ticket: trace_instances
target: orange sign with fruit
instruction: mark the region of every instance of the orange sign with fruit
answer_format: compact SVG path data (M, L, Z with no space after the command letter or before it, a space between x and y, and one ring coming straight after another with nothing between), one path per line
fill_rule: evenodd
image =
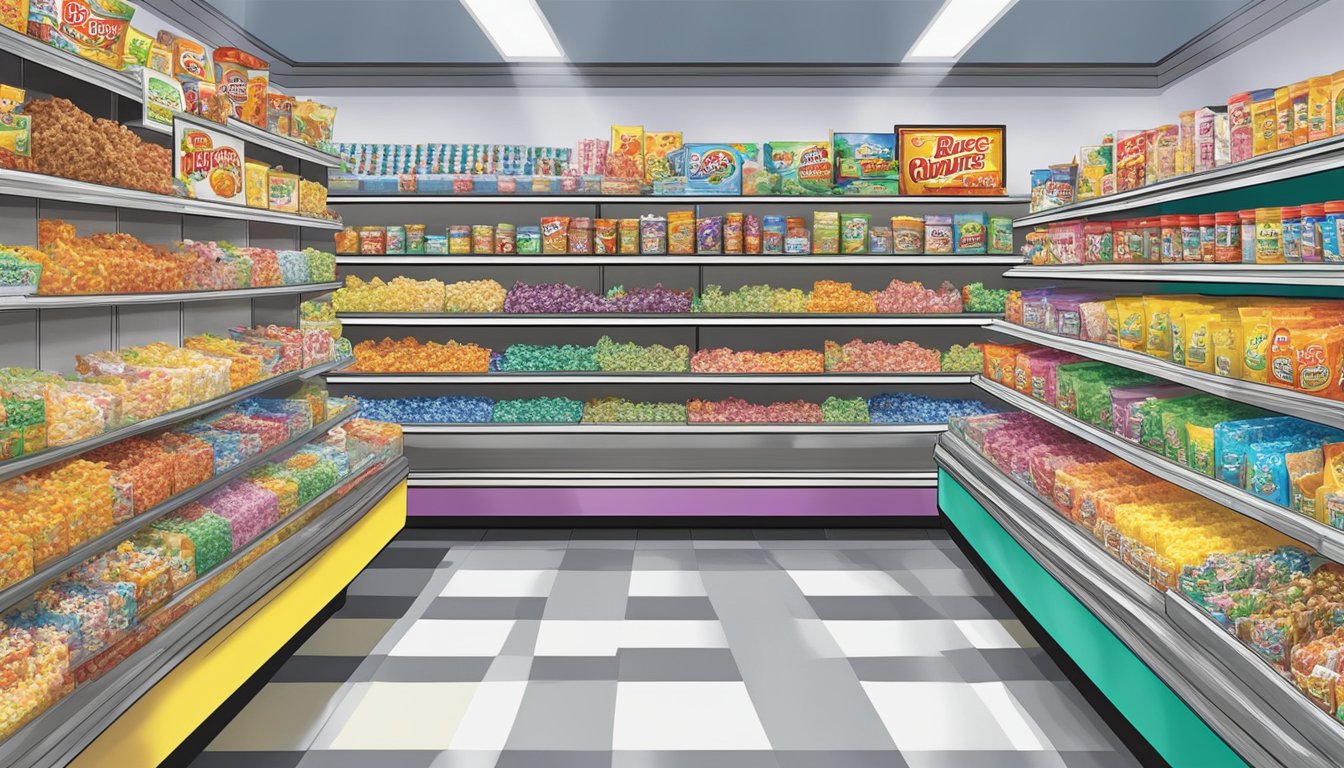
M904 195L974 195L989 196L1006 194L1005 131L1004 126L942 126L916 127L896 126L900 191Z
M177 151L176 179L185 186L189 197L244 205L243 167L244 153L242 141L205 128L191 125L183 121L176 121L174 128Z

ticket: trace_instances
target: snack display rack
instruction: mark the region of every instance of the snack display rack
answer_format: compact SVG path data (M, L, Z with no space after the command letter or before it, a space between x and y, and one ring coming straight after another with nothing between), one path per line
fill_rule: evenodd
M100 668L76 686L73 660L69 672L70 689L51 694L34 709L7 711L40 712L31 721L8 720L9 733L0 742L0 764L16 766L63 766L86 748L186 659L205 646L217 653L230 643L216 634L237 621L252 621L255 606L283 584L305 583L306 567L377 514L377 535L360 545L357 573L404 523L406 459L383 454L355 467L322 492L250 539L236 538L232 554L143 616L138 648L94 658ZM0 367L40 369L69 377L76 373L76 355L162 342L180 347L188 337L259 325L300 326L301 302L331 293L340 283L318 282L272 287L189 292L0 297ZM125 233L146 242L227 241L239 247L298 250L304 234L341 228L337 221L229 204L167 196L18 171L0 170L0 244L36 245L41 219L61 219L81 233ZM248 476L251 471L307 445L358 416L360 408L352 404L276 442L209 477L36 565L31 574L0 589L0 610L7 612L80 564L104 554L155 521ZM79 101L92 115L133 125L139 117L140 81L0 27L0 46L21 60L14 86ZM349 359L336 359L270 376L191 405L111 429L75 443L42 449L0 463L0 481L85 454L95 448L206 417L249 398L282 398L295 393L303 382L349 364ZM234 121L227 125L203 124L244 141L249 151L321 182L338 160L309 146ZM277 649L246 662L253 665L222 697L229 695ZM290 615L316 616L330 596L315 605L299 604ZM332 587L338 593L354 574Z
M585 422L570 424L404 424L412 487L547 485L570 482L579 474L613 485L841 485L848 479L862 485L929 487L932 477L931 448L946 424L606 424ZM881 289L894 277L935 286L944 279L1001 287L1003 266L1021 265L1020 255L954 254L743 255L704 253L679 255L553 254L337 255L343 272L365 280L401 276L444 281L493 279L502 284L564 282L600 293L615 285L702 290L712 283L728 289L764 282L803 289L822 279L852 281L857 289ZM686 345L692 352L721 346L739 350L820 349L824 340L909 341L940 348L985 340L986 327L1002 315L970 313L950 314L516 314L341 312L337 315L352 340L413 336L421 340L475 342L500 351L511 344L591 344L599 335L642 344ZM969 374L862 374L422 373L373 374L347 369L328 378L333 393L368 398L465 395L502 398L552 396L686 402L693 398L739 398L760 402L866 397L885 392L910 392L945 398L975 398ZM871 212L873 217L980 211L1009 216L1025 214L1028 200L1022 197L615 195L373 195L332 193L327 201L348 226L424 221L433 233L450 224L495 222L534 223L542 215L629 217L682 209L708 216L728 212L809 216L814 209ZM305 245L328 248L330 240L305 240Z
M950 523L1101 690L1171 764L1337 765L1344 761L1344 727L1259 654L1174 587L1161 592L1035 493L1015 482L964 439L949 432L936 444L940 508ZM1018 232L1055 221L1163 213L1165 204L1181 200L1181 212L1225 210L1228 205L1293 204L1319 196L1344 167L1344 141L1336 137L1231 165L1024 216L1013 222ZM1113 295L1133 295L1136 282L1153 283L1146 293L1200 292L1219 295L1337 297L1344 271L1335 264L1112 264L1016 265L1004 277L1031 279L1037 287L1047 280L1096 280L1091 289ZM1029 413L1146 472L1306 544L1327 560L1344 564L1344 531L1273 503L1252 492L1204 474L983 375L972 384L1007 405ZM989 322L988 332L1139 372L1233 401L1335 427L1344 426L1344 403L1280 387L1220 376L1116 346L1056 334L998 319Z

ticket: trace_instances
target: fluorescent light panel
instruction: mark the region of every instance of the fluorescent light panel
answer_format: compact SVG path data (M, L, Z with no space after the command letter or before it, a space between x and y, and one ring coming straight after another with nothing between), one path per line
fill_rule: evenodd
M564 54L546 18L533 0L461 0L461 2L503 58L509 60L563 59Z
M1014 4L1017 0L945 0L943 6L904 57L904 61L957 61L972 44Z

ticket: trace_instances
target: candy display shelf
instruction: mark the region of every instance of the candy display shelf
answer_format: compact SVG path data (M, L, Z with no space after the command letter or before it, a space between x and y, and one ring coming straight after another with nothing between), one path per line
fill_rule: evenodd
M115 306L135 304L161 304L240 299L248 299L311 293L327 293L342 287L340 281L230 290L148 293L34 296L0 296L0 311L103 306Z
M97 86L139 103L143 100L142 87L139 77L104 67L92 61L58 49L0 25L0 48L19 57ZM174 118L201 125L224 134L303 160L331 168L340 166L340 158L295 140L279 136L233 118L225 126L193 115L178 115Z
M212 412L286 384L315 377L350 365L354 358L346 358L282 374L230 392L225 395L122 427L73 444L51 448L0 463L0 481L120 440L167 427Z
M102 534L73 548L64 556L45 564L28 577L0 591L0 612L4 612L30 595L49 581L58 577L87 560L109 550L136 531L165 515L235 480L245 477L246 473L272 458L297 449L358 415L359 409L353 406L285 442L248 458L229 470L216 475L210 480L177 494L148 510L132 517Z
M1004 273L1006 277L1027 278L1045 280L1074 280L1215 283L1253 285L1304 285L1338 287L1344 286L1344 264L1302 264L1280 265L1251 264L1106 264L1102 265L1029 265L1015 266Z
M313 229L340 230L343 226L337 221L210 201L196 200L127 189L123 189L47 175L0 168L0 195L8 195L46 200L55 200L128 209L186 214L208 217L290 225Z
M843 326L969 326L986 327L1003 315L988 313L931 314L837 314L819 313L797 314L752 314L730 315L707 313L652 314L615 313L595 314L483 314L461 313L425 314L415 313L339 313L338 317L346 326L392 326L404 328L438 326L583 326L587 327L608 326L622 327L645 326Z
M697 384L810 384L827 385L970 384L973 376L967 373L833 373L789 374L645 373L549 373L429 374L364 374L356 372L338 372L325 377L330 384L377 384L396 385L419 384L520 384L556 385L573 384L663 384L674 385Z
M1243 162L1222 166L1211 170L1183 175L1130 190L1026 215L1015 220L1014 226L1026 227L1084 217L1113 214L1175 201L1236 190L1251 186L1298 178L1321 172L1344 167L1344 135L1330 138L1275 152Z
M934 434L946 432L946 423L926 424L818 423L780 424L774 423L625 423L621 424L599 423L494 423L412 424L401 424L405 435L444 435L477 434L481 435L562 434L698 435L709 434L749 435L754 434L823 435L848 434Z
M1041 401L979 375L974 381L975 385L1016 408L1026 411L1079 437L1152 474L1189 490L1317 549L1322 555L1344 564L1344 530L1340 530L1272 503L1248 491L1205 475L1129 441L1058 410Z
M989 324L989 330L1041 345L1078 354L1097 361L1106 362L1146 373L1221 397L1327 425L1344 428L1344 403L1269 385L1218 376L1184 367L1137 352L1039 331L997 319Z
M933 471L800 471L786 472L754 471L633 471L615 472L589 471L473 471L467 472L426 470L411 473L408 483L411 487L433 488L440 487L686 487L696 488L711 487L936 487L938 474Z
M351 266L385 266L526 265L693 265L824 266L837 265L913 266L1017 265L1024 263L1018 255L982 254L828 254L798 255L709 253L688 255L655 255L621 254L583 255L573 254L507 255L454 254L446 255L337 255L336 264Z
M332 505L253 561L189 611L99 679L84 684L0 745L0 763L13 768L42 768L66 764L182 661L211 640L218 632L352 528L408 474L408 464L402 456L382 467L355 472L331 489L284 518L211 570L215 575L252 556L253 551L271 535L295 524L305 513L336 498ZM194 600L194 592L210 581L209 574L156 610L163 613Z
M848 195L795 196L787 195L605 195L554 194L537 195L517 194L444 195L396 194L345 194L333 190L329 195L329 203L369 203L390 204L413 203L541 203L546 202L600 204L661 204L677 205L692 204L718 204L781 203L859 205L909 204L1022 205L1029 203L1031 198L1024 196L872 196Z
M1042 601L1041 623L1172 766L1231 765L1239 757L1253 765L1297 768L1335 766L1344 761L1344 729L1293 689L1265 663L1235 655L1225 643L1237 641L1207 619L1199 623L1177 613L1170 604L1178 598L1163 595L1101 548L1095 541L1025 489L1013 483L961 439L944 434L935 451L935 459L953 488L939 490L945 512L959 530L971 524L973 515L985 514L1101 625L1089 635L1080 622L1063 619L1065 606L1058 600ZM1121 657L1096 645L1098 633L1118 642L1131 656ZM947 502L958 495L950 491L964 491L970 497L949 510ZM1031 594L1019 596L1031 610ZM1181 715L1186 725L1172 719Z

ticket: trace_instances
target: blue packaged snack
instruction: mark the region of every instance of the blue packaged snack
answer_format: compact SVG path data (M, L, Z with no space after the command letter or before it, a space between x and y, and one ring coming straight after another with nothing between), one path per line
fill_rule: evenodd
M685 154L686 193L738 195L742 192L742 159L736 150L725 144L685 144L682 149ZM674 169L678 167L680 160L674 161L670 152L668 158Z
M1247 446L1251 443L1287 437L1305 423L1293 417L1280 416L1224 422L1214 426L1215 478L1238 487L1246 487L1245 459Z
M1259 496L1279 506L1288 507L1291 499L1291 492L1286 454L1299 452L1311 448L1317 441L1300 437L1295 439L1251 443L1247 446L1245 463L1247 479L1247 489Z
M835 165L834 172L835 186L843 192L862 194L898 194L898 169L895 134L891 132L883 133L862 133L832 132L832 147Z

